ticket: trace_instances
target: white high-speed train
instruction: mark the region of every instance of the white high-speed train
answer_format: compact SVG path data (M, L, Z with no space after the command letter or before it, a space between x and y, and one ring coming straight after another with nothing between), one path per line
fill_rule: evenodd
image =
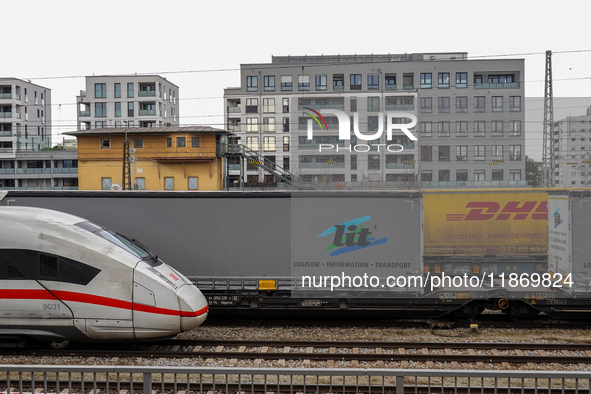
M52 210L26 207L0 207L0 338L31 337L39 341L47 342L54 347L66 346L69 342L116 341L132 341L170 337L203 324L208 314L208 304L201 292L184 276L160 260L148 249L136 241L75 216Z

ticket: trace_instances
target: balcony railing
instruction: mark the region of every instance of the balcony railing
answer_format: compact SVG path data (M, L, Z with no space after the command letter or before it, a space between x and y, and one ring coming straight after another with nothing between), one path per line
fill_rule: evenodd
M300 168L344 168L346 163L342 162L337 162L333 164L330 164L326 162L308 163L304 163L300 162L299 164Z
M91 115L91 111L87 110L89 111L79 111L79 116L82 117L90 117Z
M474 88L518 88L520 87L520 83L516 82L511 82L513 83L474 83Z
M13 132L11 131L0 131L0 136L13 136Z
M53 190L78 190L79 187L77 186L66 186L58 187L60 186L55 186L54 185Z
M12 93L0 93L0 99L11 99L12 97Z
M344 110L344 104L328 104L324 105L320 104L311 105L303 105L299 104L298 107L299 110L305 109L305 107L311 108L314 109L331 109Z
M239 106L229 106L228 109L228 113L241 113L241 107Z
M155 109L151 109L145 110L140 109L139 112L139 116L154 116L156 115L156 111Z
M54 173L78 173L78 168L61 168L55 167L53 170Z
M414 104L386 104L385 107L386 110L407 111L405 110L414 110Z
M413 169L415 168L415 164L413 163L406 164L402 163L386 163L386 169Z
M15 169L13 168L0 168L0 174L15 174Z
M2 147L4 148L0 148L0 153L13 153L14 151L12 147Z
M140 90L138 94L139 97L155 97L156 93L156 91L154 90Z
M12 118L12 112L0 112L0 118Z
M397 89L397 85L395 84L386 84L385 87L386 90L395 90Z
M17 168L16 171L17 174L47 174L51 173L51 169L49 168Z

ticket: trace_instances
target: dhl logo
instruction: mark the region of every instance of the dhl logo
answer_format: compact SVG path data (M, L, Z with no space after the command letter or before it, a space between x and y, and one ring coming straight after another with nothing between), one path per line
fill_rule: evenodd
M508 220L513 216L512 220L526 220L531 213L531 219L536 220L547 220L547 201L537 202L539 201L527 201L523 202L517 201L508 201L501 210L501 204L494 202L471 202L467 203L466 208L471 208L467 214L446 214L446 221L477 221L490 220L494 218L494 220Z

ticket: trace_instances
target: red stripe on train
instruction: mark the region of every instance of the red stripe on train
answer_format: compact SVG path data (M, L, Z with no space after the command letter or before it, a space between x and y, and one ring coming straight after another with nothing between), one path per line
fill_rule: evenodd
M12 290L0 290L0 299L47 300L56 300L77 302L102 306L112 307L122 309L132 310L149 313L165 315L179 315L182 317L194 317L199 316L207 312L210 307L207 306L197 311L192 312L188 311L181 311L151 306L100 296L68 291L54 291L55 296L51 293L45 290L32 290L14 289Z

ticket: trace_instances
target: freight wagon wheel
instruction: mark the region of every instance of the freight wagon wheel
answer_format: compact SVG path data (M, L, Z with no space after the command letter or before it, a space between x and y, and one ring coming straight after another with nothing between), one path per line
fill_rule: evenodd
M74 343L69 340L65 340L61 341L52 341L47 343L48 346L52 349L56 350L60 350L68 348Z
M519 303L513 303L506 309L503 311L514 321L520 323L525 323L533 321L540 312L527 304L521 302Z

